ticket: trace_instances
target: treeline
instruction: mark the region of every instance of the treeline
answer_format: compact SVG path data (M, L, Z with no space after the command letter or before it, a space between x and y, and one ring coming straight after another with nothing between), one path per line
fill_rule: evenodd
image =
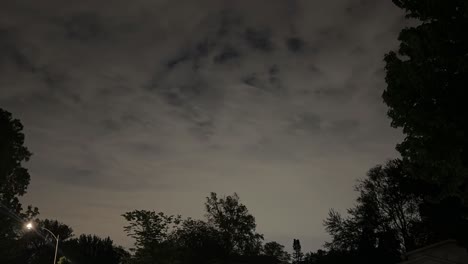
M359 194L354 207L349 209L345 217L332 209L323 224L333 240L324 244L325 250L303 253L298 238L290 242L294 252L290 255L284 246L274 241L265 242L262 234L257 233L255 219L236 194L220 197L213 192L205 200L205 219L200 220L145 210L128 211L122 215L127 221L124 231L135 240L134 247L128 251L114 244L110 238L101 238L94 235L81 235L75 238L72 228L55 220L38 220L39 209L29 206L24 210L18 198L25 194L30 176L21 164L29 159L30 154L25 146L21 123L6 111L0 109L2 160L2 178L0 193L1 211L0 263L50 263L53 258L55 239L43 230L48 229L60 238L59 263L118 264L185 263L284 263L304 264L347 263L398 263L405 252L446 238L458 238L462 243L468 236L464 207L461 200L452 195L438 200L427 200L421 187L425 185L421 179L413 177L404 160L397 159L375 167L355 186ZM24 223L35 218L35 232L25 230Z
M162 263L287 263L290 255L285 251L283 246L275 242L270 242L263 245L263 235L257 233L255 219L248 211L245 205L241 204L236 194L224 197L219 197L212 192L205 202L206 219L200 220L189 218L184 219L180 216L167 215L161 212L147 211L143 210L128 212L123 215L129 224L124 228L128 235L134 238L136 242L132 260L136 263L154 263L155 259Z
M434 1L393 0L395 4L406 11L407 17L420 22L415 26L406 28L399 34L400 48L385 55L387 87L382 96L389 109L388 113L393 127L402 129L406 138L396 147L402 157L371 168L367 175L356 184L356 190L359 194L354 206L342 214L332 209L324 221L324 227L331 237L322 251L303 253L299 239L291 240L292 254L276 241L265 242L262 235L257 233L255 219L241 202L237 194L221 197L212 192L205 201L206 219L199 220L144 210L127 212L122 215L127 221L124 231L136 241L134 247L129 252L115 245L110 238L101 238L91 235L74 236L71 228L54 220L36 220L37 232L25 232L23 224L27 221L37 219L39 210L31 206L23 207L18 199L25 193L31 177L23 165L32 155L25 146L21 123L8 112L0 109L0 263L51 263L53 255L53 238L40 230L44 227L61 236L60 263L140 264L151 263L284 263L307 264L350 263L398 263L408 251L449 238L458 240L464 246L468 246L468 127L466 106L468 75L468 0Z

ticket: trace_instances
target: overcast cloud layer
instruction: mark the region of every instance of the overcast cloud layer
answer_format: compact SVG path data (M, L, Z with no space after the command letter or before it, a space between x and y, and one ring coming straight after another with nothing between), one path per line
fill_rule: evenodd
M394 146L401 136L390 127L380 95L384 87L383 54L397 46L396 37L403 24L403 14L388 1L356 0L313 1L307 0L272 0L238 1L205 0L63 1L15 1L3 2L0 9L0 105L24 122L28 148L35 154L29 164L32 180L25 202L39 206L42 217L57 219L71 225L76 231L110 236L118 243L129 246L132 241L124 236L122 213L134 209L151 209L202 218L204 198L211 190L223 195L237 192L256 218L259 230L268 240L276 240L290 247L293 238L300 238L305 250L317 249L328 239L321 224L331 207L343 211L354 202L353 184L372 166L396 156Z

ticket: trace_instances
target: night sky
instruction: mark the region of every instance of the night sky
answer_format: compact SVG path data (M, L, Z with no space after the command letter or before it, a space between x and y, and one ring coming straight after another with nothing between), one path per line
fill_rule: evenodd
M0 105L22 121L25 127L26 144L34 154L28 165L32 180L23 202L39 207L42 218L57 219L73 227L76 234L92 233L113 238L119 244L129 247L133 241L124 235L122 213L135 209L148 209L198 218L203 217L203 202L211 190L225 196L236 191L257 220L259 232L264 234L266 241L275 240L291 248L293 238L300 238L304 251L319 249L328 238L321 223L331 207L343 212L352 205L355 194L353 184L371 167L397 156L394 146L402 137L399 131L392 129L380 96L385 86L383 55L398 45L397 36L404 24L403 13L388 1L362 0L313 1L309 0L252 0L248 1L192 0L36 1L2 1L0 12Z

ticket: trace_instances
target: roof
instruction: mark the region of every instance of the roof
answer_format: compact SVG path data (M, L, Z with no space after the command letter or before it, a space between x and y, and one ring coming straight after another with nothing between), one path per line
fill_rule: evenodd
M414 254L416 254L427 250L430 249L442 246L448 244L457 244L457 241L455 240L446 240L444 241L443 241L433 244L411 251L406 254L408 257Z
M400 263L401 264L424 264L429 263L452 264L466 264L468 257L468 253L465 255L462 247L458 245L457 241L453 240L445 240L428 246L411 251L406 254L408 260ZM446 252L442 255L440 255L440 252Z

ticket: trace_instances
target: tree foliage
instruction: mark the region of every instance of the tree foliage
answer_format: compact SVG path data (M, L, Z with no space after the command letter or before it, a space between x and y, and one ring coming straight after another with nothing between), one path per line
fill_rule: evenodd
M204 221L188 218L182 222L181 226L174 232L173 237L175 243L179 249L179 254L183 263L189 263L214 262L225 258L228 253L225 248L221 234L215 227Z
M234 193L232 196L227 196L222 198L218 198L216 193L212 192L205 203L207 221L212 225L220 232L227 250L232 254L249 255L258 255L261 249L261 241L263 240L263 236L257 233L255 219L248 211L246 206L240 203L238 195Z
M85 235L83 234L78 237L67 241L62 245L63 251L67 258L73 263L100 264L120 264L131 256L126 251L119 247L115 246L113 242L109 237L105 238L101 238L95 235Z
M357 255L375 255L375 258L383 258L394 261L398 260L401 253L415 248L417 244L425 242L417 230L421 223L418 209L422 200L417 196L406 192L407 188L411 188L412 180L405 172L401 160L391 160L385 166L379 165L369 170L366 178L360 181L356 187L359 195L356 201L356 206L348 210L348 217L343 217L337 212L332 209L324 223L327 231L332 237L332 241L325 244L328 249L339 252L351 252Z
M45 230L46 229L50 230L55 236L58 236L61 246L71 238L73 237L73 231L71 227L56 220L45 219L41 220L35 220L34 229L24 233L21 240L26 248L29 262L40 264L53 262L53 258L55 250L56 240L50 233Z
M422 201L420 197L409 191L415 184L407 174L401 160L390 160L385 166L379 165L369 170L367 178L361 181L356 188L360 193L357 201L361 204L373 204L377 214L381 216L376 219L376 223L387 226L382 230L394 230L397 234L402 246L406 250L411 250L415 248L417 241L417 235L413 231L415 226L421 221L419 213L419 206Z
M24 141L25 137L22 131L24 127L18 119L14 119L10 113L0 108L0 201L3 206L18 214L21 212L21 205L18 198L25 194L30 181L30 176L27 169L23 167L23 162L27 162L31 156L31 152L24 146Z
M176 227L180 222L180 217L168 216L161 212L157 213L153 211L141 210L134 210L134 211L125 213L123 216L129 224L123 228L128 235L136 240L135 244L137 248L141 248L151 244L164 242L168 237L168 233L170 229Z
M468 80L468 37L466 33L468 26L468 2L463 0L438 1L434 0L417 1L413 0L394 0L395 4L406 11L407 16L420 22L415 26L406 28L399 35L400 46L398 50L389 52L385 57L387 87L383 94L384 102L389 106L388 115L392 120L392 127L402 128L405 138L397 147L408 171L412 177L420 180L420 185L411 190L424 196L424 203L421 215L436 233L435 239L455 238L467 241L468 233L467 208L466 204L468 197L468 136L468 113L465 109L465 99L468 94L466 87ZM439 216L443 214L450 215L442 220Z
M24 141L25 137L22 131L24 127L18 119L14 119L10 113L0 108L0 213L2 217L0 219L0 239L5 238L11 238L17 235L18 224L24 216L23 209L21 204L18 198L25 194L30 181L30 176L28 170L22 165L29 160L31 153L24 145Z
M293 261L293 264L299 264L302 262L303 256L301 244L299 239L293 239L293 253L292 257Z
M220 198L213 192L205 203L207 221L197 220L189 218L182 220L180 216L170 216L152 211L138 210L126 213L122 216L130 223L123 229L136 240L136 246L134 258L135 263L152 263L156 259L162 263L193 263L226 261L233 258L260 255L262 236L255 231L256 225L254 217L250 215L245 205L241 204L236 194Z
M263 253L264 255L272 257L276 259L281 263L289 263L289 262L291 258L290 254L286 251L284 250L284 246L274 241L266 243L265 244L263 248Z
M22 165L29 160L31 153L24 144L25 137L23 133L23 125L19 120L12 117L12 114L0 108L0 259L2 263L13 263L18 260L21 264L21 258L24 254L23 244L18 239L21 234L21 229L24 221L31 219L38 214L38 209L29 205L25 211L18 199L25 194L30 181L30 176L28 170Z
M436 186L430 191L438 190L440 197L465 194L467 190L466 179L468 179L468 125L466 121L468 117L465 110L465 99L468 94L465 87L468 82L468 38L465 33L468 26L468 6L466 1L457 0L449 1L428 0L424 1L402 0L394 0L396 4L407 11L408 16L422 21L419 25L402 30L399 36L400 46L397 52L390 52L385 57L387 87L383 94L383 99L389 108L388 114L392 121L392 126L402 128L406 138L397 147L403 158L413 170L413 176L421 178Z

